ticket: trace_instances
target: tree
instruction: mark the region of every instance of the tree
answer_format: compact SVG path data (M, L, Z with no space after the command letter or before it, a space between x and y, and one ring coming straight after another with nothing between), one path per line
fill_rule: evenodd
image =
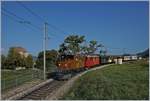
M82 50L81 48L82 52L82 54L87 54L91 51L90 50L88 46L82 46Z
M57 58L58 54L59 53L55 50L47 50L46 53L46 71L50 71L54 69L56 69L56 64L55 66ZM38 54L38 58L36 62L36 67L40 69L43 69L43 51Z
M98 43L96 40L91 40L89 45L89 49L91 54L94 54L97 49L103 45L99 44Z
M33 66L33 59L31 55L28 55L26 59L25 57L25 62L26 68L32 68Z
M103 47L102 46L101 44L98 44L98 42L94 40L91 40L87 46L83 46L82 49L82 53L87 54L94 54L99 47Z
M70 54L75 55L81 51L81 42L82 44L85 40L83 39L86 37L82 36L75 35L71 35L67 37L64 41L64 43L60 45L60 47L59 52L67 54Z
M1 58L1 68L4 69L5 69L5 66L6 58L2 53Z
M63 43L60 45L60 49L58 51L60 55L63 55L69 53L68 48L67 50L67 46L65 46L65 43Z
M9 50L8 55L6 61L6 67L9 69L15 69L16 67L24 65L23 63L24 61L21 55L17 52L16 52L14 47L11 47Z

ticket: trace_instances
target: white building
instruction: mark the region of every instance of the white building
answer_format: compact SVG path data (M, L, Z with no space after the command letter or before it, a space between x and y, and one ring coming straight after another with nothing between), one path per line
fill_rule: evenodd
M131 56L124 56L123 59L124 61L128 61L131 60Z
M29 53L27 53L26 49L25 49L21 47L14 47L15 51L18 52L21 56L28 57Z
M137 60L137 56L136 55L132 55L131 58L131 60Z

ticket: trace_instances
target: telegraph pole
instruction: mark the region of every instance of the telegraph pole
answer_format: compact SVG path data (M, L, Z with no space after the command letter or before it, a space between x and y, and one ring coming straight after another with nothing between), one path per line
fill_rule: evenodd
M44 34L43 47L43 52L44 60L43 58L44 66L43 64L44 69L43 70L43 76L45 81L46 77L46 74L45 76L46 72L46 47L47 33L47 23L45 21L44 26Z

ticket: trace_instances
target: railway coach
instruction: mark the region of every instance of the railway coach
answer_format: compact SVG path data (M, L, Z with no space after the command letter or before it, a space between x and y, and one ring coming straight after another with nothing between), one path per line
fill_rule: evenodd
M74 75L77 75L75 74L85 70L93 68L95 66L101 65L109 63L112 63L112 60L110 61L111 58L107 56L100 56L99 54L85 55L79 54L77 55L63 55L59 56L59 57L56 63L58 71L57 70L54 74L54 79L60 80L64 80L68 79Z
M60 56L59 60L57 62L58 69L62 71L78 71L82 69L83 69L84 65L85 57L81 56L69 55L62 55L64 56Z
M62 55L64 56L60 56L59 60L57 62L58 69L62 71L78 71L86 69L88 69L92 68L92 67L100 64L100 59L98 55L90 55L84 56L76 55L78 56L72 55Z
M84 68L88 68L86 69L92 68L92 67L100 64L100 60L99 56L95 55L89 55L85 57L84 66Z

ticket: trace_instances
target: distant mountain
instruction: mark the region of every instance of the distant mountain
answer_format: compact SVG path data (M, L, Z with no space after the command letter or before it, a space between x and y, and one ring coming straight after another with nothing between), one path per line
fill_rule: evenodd
M126 53L121 56L131 56L131 54Z
M149 48L144 51L136 54L139 56L145 57L149 57Z

